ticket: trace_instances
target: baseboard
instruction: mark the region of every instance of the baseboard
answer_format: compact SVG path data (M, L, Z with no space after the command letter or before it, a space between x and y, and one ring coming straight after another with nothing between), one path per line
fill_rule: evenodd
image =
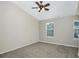
M2 54L12 51L19 49L23 47L28 46L32 44L39 42L37 41L35 42L34 42L24 45L11 49L3 52L0 52L0 54Z
M61 45L71 47L79 48L78 47L78 46L67 45L58 43L54 43L45 41L41 41L39 42L48 43L52 44Z
M16 48L5 51L0 53L1 54L5 53L16 50L17 49L30 45L38 42L48 43L53 44L66 46L70 47L74 47L79 48L77 46L67 45L56 43L49 42L43 41L38 41L34 42L24 45L21 46Z

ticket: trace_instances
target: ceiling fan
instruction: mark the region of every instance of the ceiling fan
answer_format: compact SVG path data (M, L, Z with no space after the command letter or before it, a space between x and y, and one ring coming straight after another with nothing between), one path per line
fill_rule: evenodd
M38 1L40 2L34 2L36 3L38 7L32 7L32 9L38 9L39 7L39 11L37 12L41 12L43 8L45 11L49 11L49 9L45 7L47 7L51 5L49 3L45 4L43 4L43 1Z

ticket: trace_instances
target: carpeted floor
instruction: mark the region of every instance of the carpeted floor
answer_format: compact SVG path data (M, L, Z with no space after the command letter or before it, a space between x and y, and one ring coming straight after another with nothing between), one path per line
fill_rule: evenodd
M18 49L14 51L13 51L0 55L1 58L73 58L78 57L78 49L77 48L69 47L58 45L52 44L44 43L38 42L40 43L36 43L22 48Z

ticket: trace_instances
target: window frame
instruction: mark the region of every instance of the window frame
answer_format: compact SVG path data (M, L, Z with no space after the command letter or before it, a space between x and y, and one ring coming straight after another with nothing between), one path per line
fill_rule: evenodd
M74 20L73 23L73 31L74 29L73 33L73 37L76 39L79 39L79 37L77 38L74 36L74 35L76 31L75 30L79 29L79 26L75 26L75 22L79 22L79 20Z
M52 23L54 27L54 22L48 22L46 23L45 24L45 28L46 38L53 38L54 37L54 33L53 32L53 36L47 36L47 29L48 31L47 26L48 24ZM54 28L50 29L48 30L53 30L54 32Z

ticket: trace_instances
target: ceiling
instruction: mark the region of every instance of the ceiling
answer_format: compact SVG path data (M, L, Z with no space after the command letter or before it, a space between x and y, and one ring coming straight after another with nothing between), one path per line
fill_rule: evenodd
M14 3L25 11L39 20L43 20L51 18L61 17L68 16L77 15L78 14L77 9L78 11L78 2L74 1L44 1L44 5L46 3L50 3L50 6L47 8L51 9L49 11L45 11L43 10L42 12L38 12L38 10L37 9L33 9L31 8L37 6L35 3L35 1L15 1L17 2L12 2Z

